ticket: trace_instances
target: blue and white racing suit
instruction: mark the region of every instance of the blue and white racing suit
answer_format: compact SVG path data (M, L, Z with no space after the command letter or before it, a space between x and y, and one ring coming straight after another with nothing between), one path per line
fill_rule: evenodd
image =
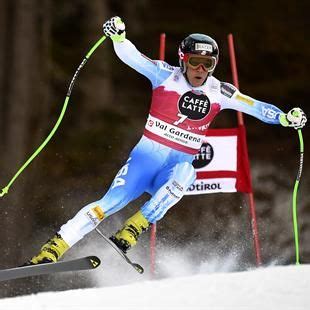
M282 111L273 105L256 100L239 92L235 87L228 83L221 82L211 75L201 87L192 87L186 80L179 67L173 67L162 61L154 61L141 54L129 40L123 42L113 43L116 54L125 63L149 79L152 85L153 92L151 105L143 136L131 152L127 161L117 174L108 191L101 199L87 205L78 212L75 217L62 226L59 232L65 241L71 246L92 230L106 217L118 211L145 192L149 193L152 197L141 207L141 212L150 223L154 223L162 218L168 210L180 200L187 189L195 181L195 171L192 164L195 155L206 140L205 134L211 122L220 111L226 109L231 109L249 114L269 124L279 124L279 116Z

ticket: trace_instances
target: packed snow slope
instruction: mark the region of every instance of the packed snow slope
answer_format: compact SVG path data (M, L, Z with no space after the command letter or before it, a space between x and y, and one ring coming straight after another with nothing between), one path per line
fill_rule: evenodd
M196 309L254 309L261 310L310 309L310 265L301 265L299 266L281 266L265 268L242 272L202 274L192 276L171 278L167 279L133 283L121 286L72 290L61 292L52 292L0 300L0 310L17 310L21 309L34 310L61 310L68 309L72 310L123 309Z

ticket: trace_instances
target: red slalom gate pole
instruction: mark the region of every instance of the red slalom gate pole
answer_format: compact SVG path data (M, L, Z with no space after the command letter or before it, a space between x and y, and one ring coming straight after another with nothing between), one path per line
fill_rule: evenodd
M156 236L157 224L155 223L151 226L150 241L150 271L152 278L155 274L156 258ZM159 54L159 60L164 60L165 58L165 51L166 35L167 34L163 33L161 34L160 35Z
M165 59L165 51L166 39L166 35L167 34L163 33L160 35L160 39L159 54L159 60L160 60L164 61Z
M261 255L260 245L258 231L256 215L256 211L253 191L249 192L251 193L247 193L250 206L251 225L254 243L255 254L256 258L256 263L258 267L262 264ZM233 35L229 33L228 38L229 55L230 59L231 67L233 82L234 86L239 89L238 73L237 70L236 59L234 45ZM237 112L238 124L240 126L244 126L243 114L241 112ZM250 167L247 169L249 169L250 179L251 181L251 178Z

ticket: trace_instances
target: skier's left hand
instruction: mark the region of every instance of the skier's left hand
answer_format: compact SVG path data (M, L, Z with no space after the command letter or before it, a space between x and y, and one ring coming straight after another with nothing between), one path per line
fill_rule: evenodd
M111 18L103 24L103 31L106 36L111 38L113 42L123 42L125 39L126 34L125 31L125 24L120 17L116 16Z
M304 112L299 108L293 108L286 114L284 114L284 113L280 115L279 120L282 126L287 127L293 127L296 129L300 129L304 127L306 122L307 122L307 118Z

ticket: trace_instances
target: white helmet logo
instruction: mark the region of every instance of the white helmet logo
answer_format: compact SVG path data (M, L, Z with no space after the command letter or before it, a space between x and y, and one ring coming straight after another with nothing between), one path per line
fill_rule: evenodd
M198 51L202 51L212 53L213 49L212 45L211 44L201 43L195 43L195 50Z

